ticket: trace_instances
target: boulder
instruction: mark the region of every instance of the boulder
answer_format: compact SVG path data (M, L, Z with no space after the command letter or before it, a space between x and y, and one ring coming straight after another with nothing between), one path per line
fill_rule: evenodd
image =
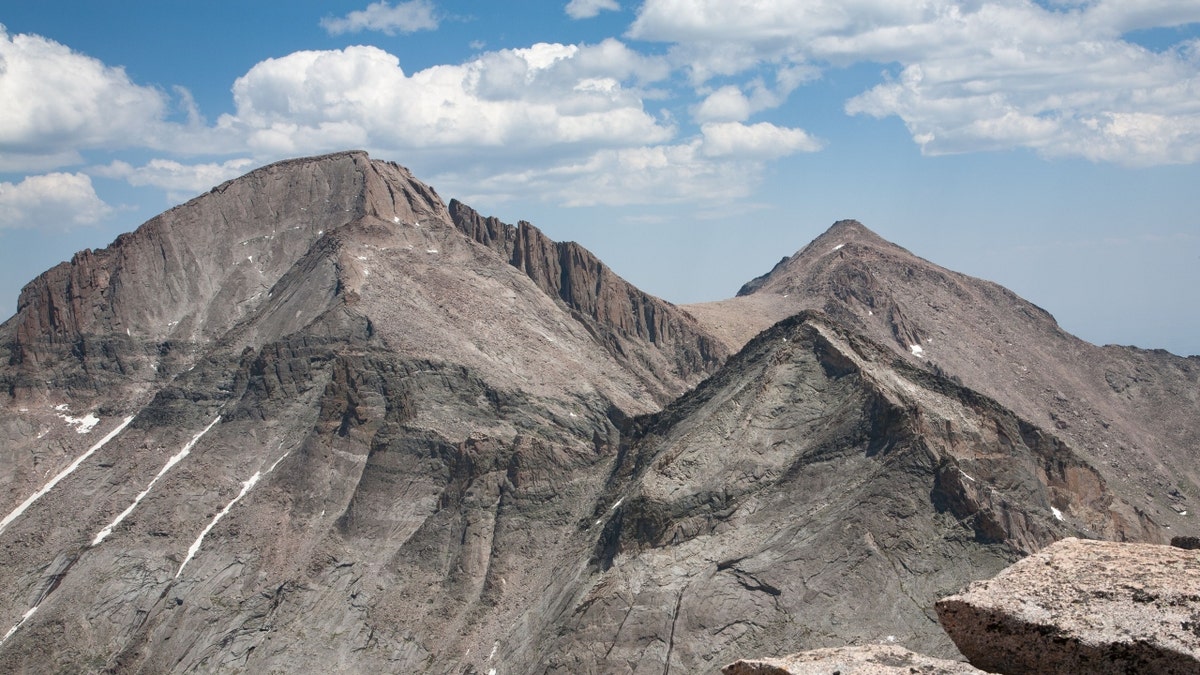
M1011 673L1083 672L1092 673L1200 673L1200 553L1170 546L1093 541L1068 538L1016 563L991 580L972 583L964 592L941 600L935 605L942 625L971 664L990 672Z
M843 675L888 675L897 674L946 675L982 672L967 663L934 658L915 653L897 645L869 645L863 646L818 649L799 653L777 659L739 660L721 669L724 675L828 675L832 673Z

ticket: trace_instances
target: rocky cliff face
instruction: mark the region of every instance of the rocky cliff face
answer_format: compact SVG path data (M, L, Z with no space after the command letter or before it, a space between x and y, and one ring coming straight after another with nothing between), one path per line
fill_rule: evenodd
M1 326L0 462L0 621L1 671L14 672L360 671L486 673L714 671L738 656L893 641L948 657L956 651L934 622L933 601L1065 536L1155 541L1196 532L1183 515L1165 525L1154 502L1126 488L1158 480L1142 459L1123 456L1119 480L1070 424L1024 410L1029 391L1007 394L1002 377L976 387L959 362L915 358L909 342L938 335L910 297L958 283L983 312L1002 317L1025 306L1009 293L922 266L860 227L840 225L800 254L788 258L749 295L698 318L632 287L578 245L553 242L528 223L510 226L440 197L400 167L351 152L267 166L164 214L100 251L85 252L27 286L16 315ZM1107 366L1132 408L1111 418L1116 440L1140 407L1187 381L1187 372L1162 377L1154 354L1113 352ZM1033 344L1075 344L1032 309ZM785 299L823 294L822 311L792 312ZM1183 466L1188 453L1163 450L1162 467ZM894 283L893 269L912 267L912 288ZM747 343L729 337L759 323L765 330ZM1184 505L1196 487L1184 479L1176 488ZM1152 437L1187 439L1192 427ZM845 308L868 306L867 320Z
M470 238L496 251L514 267L522 271L544 292L563 301L589 328L614 356L628 367L648 370L646 379L651 382L663 379L686 382L701 374L709 373L730 354L725 344L710 335L689 315L678 311L668 303L643 292L623 280L591 253L574 242L554 242L525 220L512 227L494 218L485 218L461 202L451 200L449 210L455 225ZM646 341L669 353L670 358L647 361L628 346L632 342ZM670 400L669 392L664 392L663 404Z
M1200 446L1200 430L1194 422L1200 415L1200 357L1181 358L1164 352L1112 346L1096 347L1063 332L1049 314L998 285L941 268L879 237L857 221L841 221L795 254L785 258L768 274L745 285L738 298L685 308L734 349L774 322L804 309L819 309L838 322L889 347L898 357L954 380L993 399L1072 446L1117 491L1160 525L1191 529L1186 512L1195 513L1200 494L1197 456L1190 450Z

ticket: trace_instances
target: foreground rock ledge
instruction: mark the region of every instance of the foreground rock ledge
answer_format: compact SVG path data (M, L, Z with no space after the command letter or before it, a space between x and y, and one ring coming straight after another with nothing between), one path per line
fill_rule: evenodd
M828 675L833 672L842 675L891 675L896 674L949 675L982 673L983 672L965 663L934 658L918 654L898 646L888 645L865 646L819 649L800 653L777 659L739 660L721 669L724 675Z
M1004 570L992 580L972 583L965 592L939 601L936 606L942 626L972 664L987 671L1011 674L1059 672L1100 673L1200 673L1200 553L1168 546L1078 540L1064 539Z

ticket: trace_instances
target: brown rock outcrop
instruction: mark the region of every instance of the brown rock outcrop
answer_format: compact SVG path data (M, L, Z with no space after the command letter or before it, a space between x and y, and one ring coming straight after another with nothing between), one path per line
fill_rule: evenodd
M869 645L865 646L820 649L803 652L776 659L740 660L726 666L722 670L723 675L828 675L833 672L842 675L949 675L979 673L983 672L966 663L928 657L894 645Z
M474 241L490 248L530 278L544 292L566 304L617 360L650 370L654 375L649 380L671 377L687 381L695 376L710 373L731 354L726 345L709 335L691 316L668 303L642 291L620 277L588 250L574 242L555 242L530 223L521 220L515 227L492 217L483 217L469 206L452 199L447 207L455 226ZM629 341L649 343L674 357L668 360L647 360L643 354L633 354Z
M977 667L999 673L1200 673L1200 554L1173 547L1148 544L1125 544L1068 538L1009 567L991 580L972 583L965 592L943 599L936 604L939 620L963 654Z

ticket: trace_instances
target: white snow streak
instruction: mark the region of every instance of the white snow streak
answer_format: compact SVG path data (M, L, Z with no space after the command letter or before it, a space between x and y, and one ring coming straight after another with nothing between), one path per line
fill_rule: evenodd
M23 623L35 614L39 607L40 606L34 606L28 610L0 640L0 646L15 633Z
M241 491L212 519L189 548L187 554L175 576L177 580L187 564L199 550L205 537L222 518L229 513L233 506L249 492L264 475L271 473L280 462L289 454L286 453L278 459L264 472L255 472L247 481L243 482Z
M1063 521L1064 519L1062 512L1057 508L1052 506L1051 509L1052 513L1057 520Z
M154 486L171 468L184 459L201 437L220 421L221 417L219 414L206 428L198 433L175 455L170 458L146 488L146 489L137 496L134 501L107 526L98 533L90 545L95 546L99 544L112 533L113 529L129 515Z
M960 469L959 470L960 474L964 477L973 482L976 482L976 479L975 479Z
M835 246L832 250L835 251L842 249L845 245L846 244L840 244Z
M910 345L910 350L914 356L921 356L924 351L921 345Z
M70 474L84 461L118 434L135 418L131 415L115 428L62 471L55 476L39 490L22 503L0 522L0 534L33 503L48 492L63 479Z

